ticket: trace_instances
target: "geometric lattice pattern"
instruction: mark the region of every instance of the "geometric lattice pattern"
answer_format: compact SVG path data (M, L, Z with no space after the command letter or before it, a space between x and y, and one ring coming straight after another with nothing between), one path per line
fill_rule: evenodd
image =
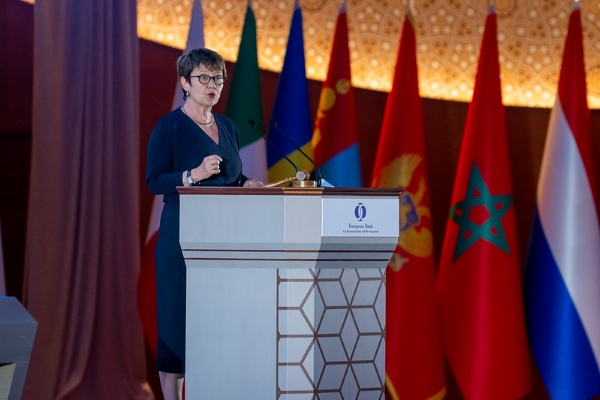
M391 90L397 52L407 3L411 2L416 30L420 91L423 97L465 101L471 100L484 25L490 0L349 0L347 9L353 86L382 91ZM498 33L503 99L505 105L553 107L565 36L573 0L494 0L498 21ZM335 24L341 0L299 0L302 7L307 74L310 79L324 80L327 73ZM143 38L181 49L185 47L189 25L192 0L138 0L138 35ZM294 0L251 0L256 18L259 64L262 69L279 72L282 67L294 5ZM236 61L248 0L202 0L206 46L219 52L228 61ZM600 108L600 0L580 0L589 104L593 108Z
M277 353L278 375L277 399L384 399L385 365L385 269L349 269L292 269L278 270L278 342Z
M353 86L382 91L391 90L398 46L407 3L411 2L416 30L420 91L423 97L465 101L471 100L484 25L490 0L348 0L348 20ZM494 0L498 21L498 33L503 99L505 105L553 107L567 26L573 0ZM310 79L324 80L327 73L336 18L342 0L299 0L302 7L307 74ZM294 0L252 0L257 26L259 61L261 68L272 71L281 71L294 4ZM191 0L138 0L138 33L142 37L184 49L187 35ZM229 61L236 61L246 8L247 0L202 0L205 18L205 40L207 46L218 51ZM589 103L592 108L600 108L600 0L580 0L582 18Z

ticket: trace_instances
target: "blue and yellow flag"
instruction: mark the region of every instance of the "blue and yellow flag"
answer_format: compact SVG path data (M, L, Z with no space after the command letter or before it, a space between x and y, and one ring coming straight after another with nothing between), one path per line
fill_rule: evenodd
M312 157L311 138L311 127L308 88L308 82L306 76L301 8L296 0L283 67L280 76L268 134L269 141L275 145L267 147L267 160L269 180L273 181L287 178L296 174L294 168L284 157L284 153L298 168L311 172L313 167L309 160L304 156L285 138L284 133L307 154Z

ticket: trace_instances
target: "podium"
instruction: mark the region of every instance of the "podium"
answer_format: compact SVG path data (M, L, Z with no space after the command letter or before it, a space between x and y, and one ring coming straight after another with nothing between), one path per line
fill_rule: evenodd
M186 397L192 399L306 399L383 398L385 379L385 268L397 244L399 229L399 189L185 187L180 187L180 242L186 264Z
M37 329L37 323L29 313L16 298L10 297L0 296L0 399L15 400L21 399L23 389L30 360L31 353L35 336Z

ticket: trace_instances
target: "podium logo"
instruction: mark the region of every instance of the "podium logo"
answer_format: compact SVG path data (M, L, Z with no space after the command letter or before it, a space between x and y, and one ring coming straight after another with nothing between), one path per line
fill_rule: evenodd
M366 208L363 203L358 203L356 207L355 206L354 214L358 221L362 221L366 216L367 212Z

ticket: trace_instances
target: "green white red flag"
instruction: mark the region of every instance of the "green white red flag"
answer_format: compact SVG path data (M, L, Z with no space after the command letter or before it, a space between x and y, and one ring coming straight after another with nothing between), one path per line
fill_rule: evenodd
M267 168L266 141L260 136L263 132L263 117L260 72L258 61L256 22L255 16L251 5L251 0L248 1L238 54L227 103L226 114L234 122L240 133L240 155L245 176L264 182L268 180ZM249 124L249 118L256 122L256 129Z

